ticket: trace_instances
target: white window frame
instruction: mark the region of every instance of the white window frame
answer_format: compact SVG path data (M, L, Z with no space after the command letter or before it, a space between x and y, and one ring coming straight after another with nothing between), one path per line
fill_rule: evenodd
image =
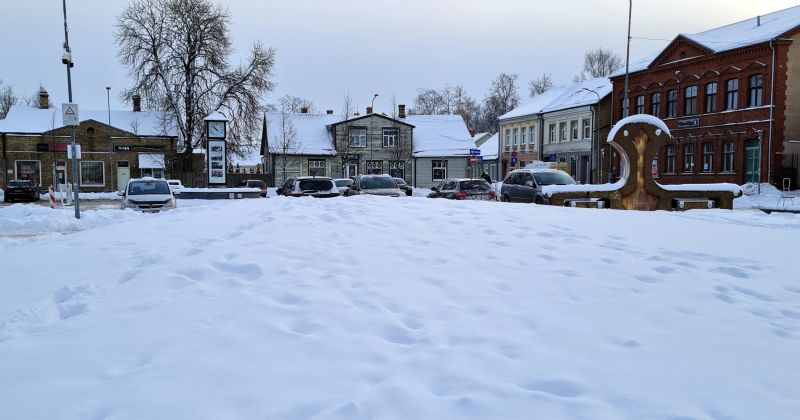
M79 167L80 171L79 172L80 186L91 187L105 187L105 162L101 161L81 160L79 163ZM84 164L90 164L88 163L100 164L101 170L102 182L98 184L97 183L93 183L89 184L85 183L84 184L83 173Z
M165 178L165 172L164 168L142 168L140 169L141 175L142 177L163 178ZM160 176L156 175L155 172L160 172Z
M557 124L555 123L550 123L549 126L549 138L547 142L552 143L557 140Z
M567 139L567 122L565 121L560 121L559 124L559 142L566 141Z
M570 123L570 141L577 141L579 138L579 134L578 121L577 119L575 120L571 120Z
M351 147L366 148L367 146L366 142L367 130L363 128L349 128L349 139ZM353 142L355 138L358 142Z
M434 160L430 163L432 163L432 181L444 181L447 177L447 160ZM440 171L441 175L438 179L436 176L437 171Z
M401 178L405 179L405 162L403 161L392 161L390 162L389 163L389 171L390 175L394 177L392 173L393 169L395 171L400 171L402 172L402 176L398 176L397 178Z
M382 130L383 142L383 147L397 147L397 140L399 136L399 130L391 128L386 128Z
M522 145L526 145L528 142L528 140L527 127L521 127L521 143Z
M18 162L36 162L38 167L38 183L34 184L40 186L42 185L42 179L41 161L32 159L20 159L14 161L14 178L19 180L18 166Z
M591 120L587 118L583 118L585 119L582 119L583 131L583 140L587 140L591 139Z
M519 145L519 130L518 128L514 128L513 131L513 145L515 146Z
M325 164L325 160L317 159L309 159L307 163L307 170L309 176L323 176L321 177L327 176L326 166ZM322 175L312 175L312 169L322 169Z
M505 147L507 150L510 149L511 145L511 130L507 128L506 130L505 128Z
M532 147L530 148L535 150L537 141L536 132L536 126L529 126L528 130L529 134L529 143Z
M383 174L383 164L382 166L383 161L379 160L370 160L366 161L366 174L370 175L373 174ZM377 172L374 172L370 170L377 170Z

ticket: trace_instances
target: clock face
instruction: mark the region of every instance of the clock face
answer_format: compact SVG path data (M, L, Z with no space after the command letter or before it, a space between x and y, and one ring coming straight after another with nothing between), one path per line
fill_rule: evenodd
M208 137L219 138L225 138L225 123L221 121L214 121L208 123Z

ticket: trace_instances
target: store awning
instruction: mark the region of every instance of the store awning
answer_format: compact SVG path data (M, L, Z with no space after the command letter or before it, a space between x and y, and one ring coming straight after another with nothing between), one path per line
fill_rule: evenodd
M156 153L139 153L139 159L138 163L139 168L144 169L165 169L165 161L164 154Z

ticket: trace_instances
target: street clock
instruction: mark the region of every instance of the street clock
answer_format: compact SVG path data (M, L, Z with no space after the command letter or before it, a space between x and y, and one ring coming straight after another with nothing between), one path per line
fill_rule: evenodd
M206 132L207 148L206 152L207 160L207 176L209 186L226 186L227 160L226 150L227 152L226 142L228 118L218 111L216 111L204 119L206 126Z

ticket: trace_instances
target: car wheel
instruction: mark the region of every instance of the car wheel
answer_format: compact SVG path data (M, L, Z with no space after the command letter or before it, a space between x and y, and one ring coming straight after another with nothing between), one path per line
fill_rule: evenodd
M503 195L501 199L502 202L511 202L510 197L507 195Z
M543 199L539 196L536 196L534 200L534 203L538 205L543 205L544 203Z

